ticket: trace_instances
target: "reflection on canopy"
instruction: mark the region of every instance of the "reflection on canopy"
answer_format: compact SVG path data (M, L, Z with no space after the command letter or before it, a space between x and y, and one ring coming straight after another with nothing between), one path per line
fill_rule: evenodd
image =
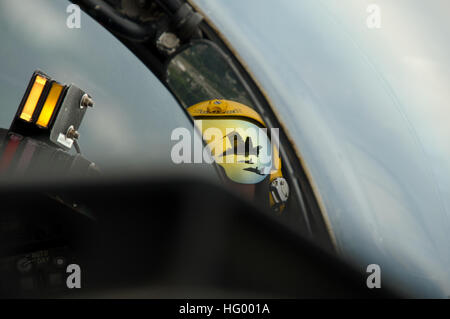
M239 119L204 119L195 121L196 125L203 131L203 136L216 162L223 167L227 176L234 182L246 184L253 184L258 183L265 179L271 171L272 165L272 147L265 128L261 128L251 122Z

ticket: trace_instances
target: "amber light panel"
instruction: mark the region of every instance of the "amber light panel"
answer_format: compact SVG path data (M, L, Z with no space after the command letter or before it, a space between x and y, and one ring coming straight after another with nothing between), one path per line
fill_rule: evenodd
M55 82L55 83L52 84L50 91L44 104L40 114L36 123L38 125L42 127L47 128L49 124L51 118L57 105L60 96L63 89L63 86Z
M27 99L25 103L22 111L20 115L20 118L24 120L29 122L32 120L32 116L44 88L47 81L47 79L41 76L37 75L34 82Z

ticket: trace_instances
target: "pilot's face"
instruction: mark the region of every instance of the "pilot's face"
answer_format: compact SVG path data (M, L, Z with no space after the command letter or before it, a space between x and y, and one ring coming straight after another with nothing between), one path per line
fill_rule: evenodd
M230 179L226 179L225 183L228 188L233 192L238 194L238 195L243 197L251 201L255 199L256 189L256 185L254 184L243 184L234 182Z

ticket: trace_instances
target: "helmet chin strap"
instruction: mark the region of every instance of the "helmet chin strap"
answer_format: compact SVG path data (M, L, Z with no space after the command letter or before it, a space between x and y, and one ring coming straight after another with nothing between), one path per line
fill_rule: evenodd
M268 175L264 180L255 185L256 188L255 193L255 201L257 201L258 205L262 205L264 207L271 207L270 202L270 197L268 196L268 192L270 181L270 176Z
M254 201L256 197L256 185L254 184L245 184L237 183L233 181L226 177L225 181L226 185L234 192L240 194L238 195L250 201Z

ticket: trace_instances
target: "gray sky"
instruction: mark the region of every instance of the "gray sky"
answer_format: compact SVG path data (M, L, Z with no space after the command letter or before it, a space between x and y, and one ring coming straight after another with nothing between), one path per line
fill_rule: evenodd
M446 0L279 0L194 0L224 33L261 83L275 106L277 113L296 143L327 212L329 223L344 256L357 260L359 267L372 263L380 264L391 281L406 291L429 296L446 296L450 295L450 164L450 105L450 65L449 22L450 2ZM381 29L368 29L366 21L370 13L366 11L369 4L377 4L381 10Z

